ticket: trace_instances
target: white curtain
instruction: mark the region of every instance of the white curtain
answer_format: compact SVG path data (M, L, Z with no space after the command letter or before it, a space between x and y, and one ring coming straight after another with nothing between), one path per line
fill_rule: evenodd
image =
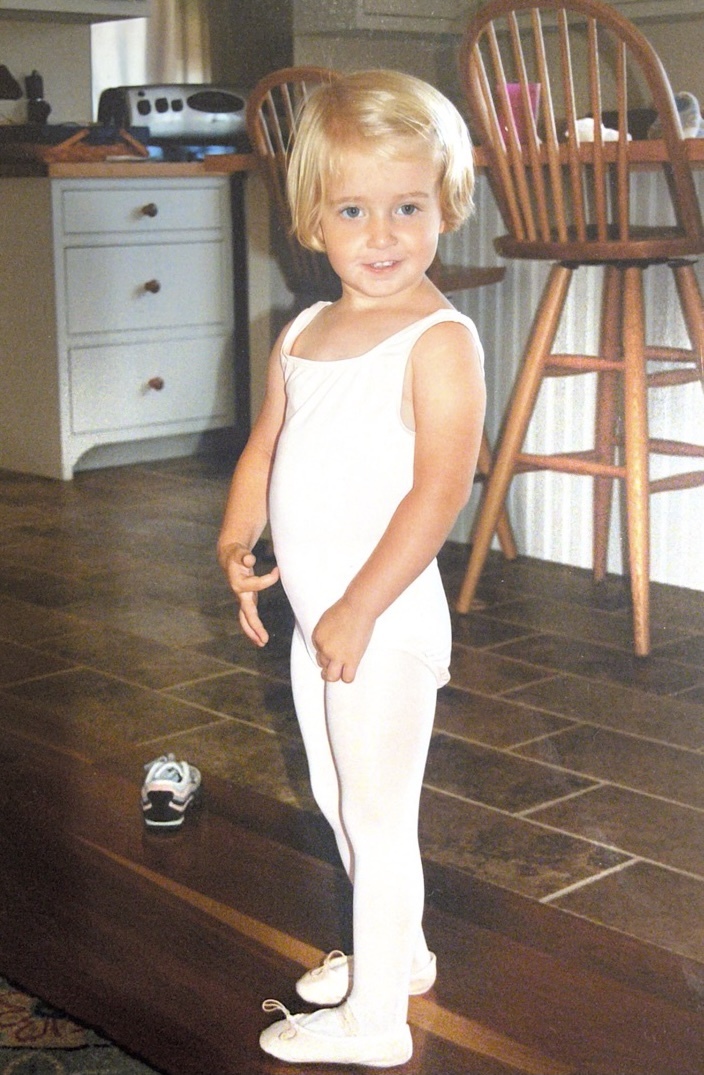
M153 8L147 25L146 42L146 66L147 82L208 83L211 79L211 56L207 0L152 0Z
M91 28L91 47L93 115L97 115L98 100L103 89L117 86L162 83L208 83L211 79L211 56L207 0L153 0L149 19L132 19L94 24Z

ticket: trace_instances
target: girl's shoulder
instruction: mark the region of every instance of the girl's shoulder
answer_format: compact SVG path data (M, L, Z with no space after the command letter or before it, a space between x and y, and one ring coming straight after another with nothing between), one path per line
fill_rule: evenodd
M407 327L406 331L409 335L412 347L417 342L428 332L437 326L453 323L463 326L469 333L483 368L484 356L482 344L474 321L468 316L453 307L442 307L422 317Z
M471 336L480 360L483 365L483 350L476 327L471 318L459 311L455 307L443 305L396 329L389 329L388 335L377 330L377 340L370 346L365 346L359 351L353 347L350 353L353 357L363 357L375 354L381 350L408 355L417 342L430 330L439 325L450 323L456 323L465 327ZM286 365L293 358L296 342L306 329L322 311L330 307L332 303L325 301L316 303L300 312L291 322L284 332L280 350L281 358Z
M281 346L281 353L285 356L290 356L294 345L297 338L322 310L332 304L328 301L319 301L299 312L290 323L284 334Z

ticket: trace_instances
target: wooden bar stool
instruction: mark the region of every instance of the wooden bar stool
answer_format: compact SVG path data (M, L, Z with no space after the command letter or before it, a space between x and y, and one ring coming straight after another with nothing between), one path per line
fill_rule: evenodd
M703 485L704 468L651 481L649 459L651 453L691 459L704 457L704 446L648 437L648 390L704 379L704 307L693 264L704 249L704 227L671 87L657 54L640 31L610 5L596 0L490 0L468 24L460 52L461 75L472 132L486 154L489 181L507 231L494 245L504 257L548 260L553 265L535 317L478 515L468 567L457 606L462 613L470 607L511 480L517 472L547 470L594 478L594 570L597 581L605 576L613 481L625 482L626 524L636 655L649 653L649 493ZM522 450L544 377L596 374L595 438L592 449L543 454ZM628 135L629 100L653 106L662 131L661 167L670 204L662 221L636 219ZM555 341L573 275L582 266L602 266L604 275L598 355L553 353ZM647 342L642 278L647 267L665 264L672 270L690 348L656 346ZM611 141L598 120L606 111L616 116L616 138ZM592 141L580 141L584 117L596 117Z
M292 235L290 214L286 194L286 172L301 109L313 89L322 83L331 82L340 76L335 70L310 65L277 70L261 79L249 94L247 108L247 129L249 138L261 164L275 218L275 248L287 286L294 296L294 309L298 311L318 300L339 298L340 286L324 255L303 248ZM447 265L437 255L428 273L435 286L446 295L471 290L500 282L506 273L504 267ZM517 550L508 515L502 507L497 518L496 529L502 550L509 559L516 558ZM487 433L483 431L475 481L485 482L492 468L492 456Z

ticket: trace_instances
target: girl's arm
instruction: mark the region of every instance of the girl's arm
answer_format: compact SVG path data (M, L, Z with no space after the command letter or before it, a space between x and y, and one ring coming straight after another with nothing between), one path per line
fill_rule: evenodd
M399 505L378 545L338 602L325 612L312 635L324 679L351 682L370 638L376 619L421 573L436 556L470 494L482 434L486 396L481 364L475 343L466 328L453 321L437 325L423 335L411 353L412 393L416 432L413 487Z
M283 423L286 405L282 370L279 357L283 332L274 347L269 363L265 396L261 410L234 471L217 546L218 560L240 604L239 619L244 632L256 645L265 646L269 636L259 617L257 609L257 593L275 583L279 578L278 567L260 577L254 574L256 559L251 550L263 531L267 521L267 495L275 447Z

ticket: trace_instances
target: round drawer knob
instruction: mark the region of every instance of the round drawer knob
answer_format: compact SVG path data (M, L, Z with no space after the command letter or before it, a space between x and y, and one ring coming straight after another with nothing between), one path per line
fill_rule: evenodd
M158 206L154 203L146 203L141 209L142 215L152 218L156 217L158 214Z
M144 285L144 290L152 294L157 294L161 289L161 285L159 281L154 279L147 281Z
M160 391L164 388L165 384L163 378L157 376L152 378L147 382L149 388L156 391Z

